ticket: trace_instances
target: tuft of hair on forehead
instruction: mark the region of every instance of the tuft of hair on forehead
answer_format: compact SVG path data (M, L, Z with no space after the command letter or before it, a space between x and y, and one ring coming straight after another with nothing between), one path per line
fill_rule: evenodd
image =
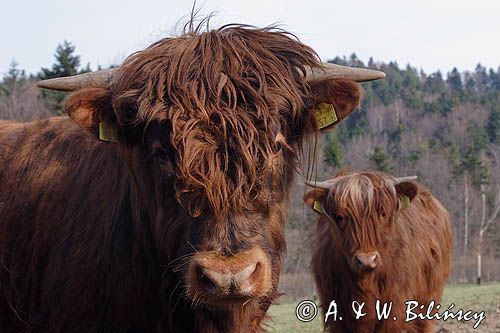
M114 109L120 124L148 124L155 121L168 121L171 125L171 133L167 133L175 152L178 181L176 185L179 202L196 217L207 211L213 211L219 216L225 216L227 210L242 207L256 196L263 181L259 178L273 149L274 139L270 134L280 131L287 137L292 137L297 147L301 146L303 134L314 130L310 121L313 110L304 107L304 101L310 89L305 80L306 67L318 67L321 63L315 51L298 41L292 34L274 27L260 29L245 25L235 24L226 25L218 29L202 32L200 23L196 29L192 27L179 37L162 39L149 47L130 56L119 69L112 91Z
M383 215L387 218L391 219L397 212L398 206L397 196L393 177L380 172L354 172L339 176L338 180L329 192L324 205L326 212L331 216L340 216L344 218L348 218L348 224L342 236L345 243L355 247L363 246L368 248L373 247L382 240L382 228L379 222Z
M350 216L353 220L360 221L365 220L370 217L378 216L382 212L388 214L397 210L397 198L394 180L391 176L377 172L356 172L358 173L340 174L338 180L329 192L327 199L327 207L334 207L336 213L345 216Z

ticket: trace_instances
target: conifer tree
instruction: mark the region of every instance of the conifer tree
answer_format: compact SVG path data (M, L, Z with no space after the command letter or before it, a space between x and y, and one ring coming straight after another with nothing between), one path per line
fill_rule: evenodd
M372 153L370 154L369 159L371 163L373 169L380 171L387 172L389 173L392 172L392 168L389 162L389 157L384 151L382 147L377 145L374 149Z
M2 83L0 86L0 91L6 96L10 96L19 92L22 88L26 82L27 78L24 70L20 70L18 67L19 64L14 60L12 60L7 74L3 79Z
M328 134L324 150L325 155L324 159L327 164L334 167L338 169L344 167L345 163L344 163L341 145L337 135L335 134Z
M0 118L15 119L19 117L20 119L20 106L19 108L20 96L26 91L27 85L26 86L27 78L24 70L19 70L17 61L12 60L8 71L0 83Z
M458 93L462 92L463 88L462 78L461 77L460 73L457 69L456 66L448 75L447 79L447 83L450 88L453 92Z
M55 61L51 68L42 68L40 73L38 75L39 79L42 80L60 77L70 76L90 71L89 64L84 69L80 69L80 56L74 54L75 52L75 47L69 41L64 41L63 43L58 45L54 55ZM62 105L67 93L49 90L43 90L43 96L49 105L51 109L53 109L56 114L63 114Z
M495 144L500 144L500 105L498 105L498 106L492 109L488 118L485 129L489 139L490 143Z

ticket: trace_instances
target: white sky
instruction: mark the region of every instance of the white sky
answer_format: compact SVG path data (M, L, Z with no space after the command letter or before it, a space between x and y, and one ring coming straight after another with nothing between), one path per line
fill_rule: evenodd
M440 69L446 73L455 66L462 70L473 70L478 62L488 67L497 68L500 64L500 0L477 0L473 1L453 0L370 0L361 1L315 0L248 0L244 1L216 0L206 0L203 4L202 13L219 12L210 26L215 27L222 24L236 22L263 26L278 22L286 29L296 34L301 40L315 49L324 61L338 55L348 55L355 52L365 63L371 55L378 61L397 61L401 67L409 63L428 72ZM53 62L53 53L58 43L68 39L77 47L76 53L82 56L82 64L89 62L94 70L98 64L105 66L122 61L126 56L175 31L174 25L191 11L192 1L152 0L0 0L0 77L6 72L13 58L28 72L36 72L42 67L49 67Z

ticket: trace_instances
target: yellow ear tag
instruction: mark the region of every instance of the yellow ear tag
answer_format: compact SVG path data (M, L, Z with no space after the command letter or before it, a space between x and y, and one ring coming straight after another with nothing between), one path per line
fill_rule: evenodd
M410 205L410 198L408 196L404 195L401 198L401 205L403 209L408 208Z
M320 103L316 109L315 108L317 122L318 120L319 129L322 129L331 125L335 123L338 119L333 105L328 103Z
M322 207L322 206L321 202L318 201L314 201L313 208L313 210L320 214L323 214Z
M116 130L107 126L104 122L100 122L99 125L99 139L102 141L114 142L118 142L118 138Z

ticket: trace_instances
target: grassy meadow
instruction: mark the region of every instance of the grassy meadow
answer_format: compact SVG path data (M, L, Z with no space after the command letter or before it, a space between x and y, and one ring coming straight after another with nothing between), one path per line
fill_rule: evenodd
M458 322L452 319L438 322L437 332L442 333L455 333L475 332L496 333L500 332L500 282L486 284L479 286L471 284L461 285L449 285L446 287L440 312L445 309L449 304L454 303L453 313L459 309L468 310L475 312L485 311L485 318L475 331L472 327L474 324L474 320L467 322L464 321ZM322 326L322 318L320 310L317 317L313 321L305 323L300 322L295 316L295 310L296 306L301 300L294 301L272 306L270 312L272 320L269 324L268 331L274 333L296 333L321 332Z

